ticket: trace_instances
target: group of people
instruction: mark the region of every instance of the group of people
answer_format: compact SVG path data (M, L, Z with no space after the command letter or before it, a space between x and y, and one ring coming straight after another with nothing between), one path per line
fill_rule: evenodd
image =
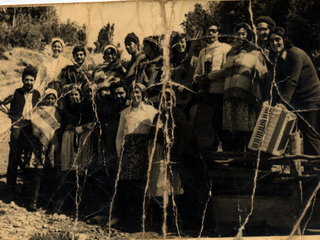
M97 209L115 199L114 214L129 225L141 226L143 199L148 198L146 211L154 214L152 222L156 222L154 216L160 216L169 194L186 196L204 207L205 201L200 201L201 187L190 190L190 183L200 187L203 172L198 157L200 149L193 147L199 144L205 133L200 134L194 125L198 117L210 112L192 111L194 105L208 107L213 114L209 121L214 131L208 144L204 144L203 150L217 151L220 147L224 151L246 151L263 102L268 101L272 104L281 103L299 114L299 125L304 136L305 154L320 155L319 125L320 85L316 71L310 59L304 51L292 45L283 28L277 26L270 17L262 16L255 21L258 40L255 45L255 32L249 24L243 22L236 25L232 42L223 43L219 37L220 24L216 22L205 25L207 46L201 50L198 56L194 52L194 40L188 40L184 34L176 33L171 38L170 72L171 80L165 86L161 84L166 77L162 53L161 36L150 36L145 38L141 50L138 36L132 32L127 35L124 42L131 59L126 65L122 64L120 51L115 45L106 45L103 51L103 63L96 66L88 57L84 47L78 46L73 49L73 61L63 56L65 45L61 39L54 38L52 42L52 57L42 63L38 71L31 67L25 69L22 75L23 87L16 89L11 104L9 115L12 120L9 161L7 175L7 188L9 192L15 192L18 166L24 169L32 169L32 191L29 209L36 210L41 178L53 169L57 171L59 187L52 190L57 196L56 203L66 204L68 197L74 202L82 202ZM183 206L187 200L170 201L171 206ZM197 220L201 221L201 209Z

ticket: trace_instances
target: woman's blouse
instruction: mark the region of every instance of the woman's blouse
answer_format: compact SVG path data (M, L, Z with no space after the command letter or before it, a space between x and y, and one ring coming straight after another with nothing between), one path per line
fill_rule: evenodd
M62 69L66 67L68 65L73 65L73 61L61 55L57 58L55 58L51 57L43 61L39 68L35 84L34 85L34 89L38 90L42 95L44 91L44 90L48 84L49 83L53 81L60 81L60 79L58 79L58 77Z
M130 106L122 111L121 113L116 142L117 151L119 156L121 151L123 136L129 134L149 134L150 129L153 122L154 116L156 115L157 111L153 106L149 105L142 101L137 108Z

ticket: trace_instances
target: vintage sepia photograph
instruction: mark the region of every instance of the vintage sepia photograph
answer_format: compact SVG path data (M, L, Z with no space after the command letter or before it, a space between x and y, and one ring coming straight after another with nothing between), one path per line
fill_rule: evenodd
M320 187L320 34L319 0L244 0L238 1L144 0L121 1L41 4L0 5L0 240L42 240L147 239L186 239L197 238L226 239L320 239L320 206L318 191Z

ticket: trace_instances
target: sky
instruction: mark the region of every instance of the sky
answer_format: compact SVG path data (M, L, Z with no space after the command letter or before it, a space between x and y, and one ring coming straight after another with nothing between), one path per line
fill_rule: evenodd
M94 43L97 39L100 29L109 22L115 24L114 39L114 44L120 43L121 47L120 49L124 50L124 39L127 34L134 31L142 43L144 37L148 36L161 34L167 32L165 26L162 16L165 14L166 18L167 29L171 29L174 31L183 31L180 25L184 19L184 15L190 11L193 11L196 2L205 2L203 1L181 0L165 1L143 1L135 0L122 2L114 1L103 2L99 1L88 3L69 3L76 0L69 0L68 3L54 5L56 9L61 22L65 22L69 19L76 22L80 25L86 24L88 27L87 38L88 36L88 46L94 47ZM25 1L19 0L6 0L1 0L2 5L6 4L23 3L21 4L34 3L51 3L47 0L29 0ZM60 2L63 0L53 1L56 2ZM161 2L164 6L164 8L161 7Z

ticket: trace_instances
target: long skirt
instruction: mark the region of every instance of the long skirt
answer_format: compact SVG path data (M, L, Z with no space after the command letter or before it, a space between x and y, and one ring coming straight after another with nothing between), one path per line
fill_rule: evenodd
M75 147L76 141L74 130L68 130L63 133L61 148L61 171L75 170L76 166L75 162L77 155Z
M157 143L155 150L150 173L150 181L148 191L148 195L154 197L165 197L172 194L177 195L184 193L181 183L179 172L173 167L170 168L168 164L166 167L166 154L167 152L164 145ZM167 174L164 173L167 169Z
M141 180L146 179L146 177L148 166L148 135L144 134L129 134L125 136L125 142L123 148L124 148L123 153L122 159L120 159L121 163L121 167L120 180Z
M90 166L88 165L92 166L97 164L96 159L96 154L98 150L98 141L96 141L98 137L99 136L96 136L92 130L85 130L79 137L79 141L78 154L77 161L76 161L80 169L83 170L87 169Z
M254 103L249 104L246 99L236 98L231 98L224 100L223 107L223 130L228 130L232 132L238 131L251 132L254 130L255 124L258 117L259 111L259 106L254 106Z

